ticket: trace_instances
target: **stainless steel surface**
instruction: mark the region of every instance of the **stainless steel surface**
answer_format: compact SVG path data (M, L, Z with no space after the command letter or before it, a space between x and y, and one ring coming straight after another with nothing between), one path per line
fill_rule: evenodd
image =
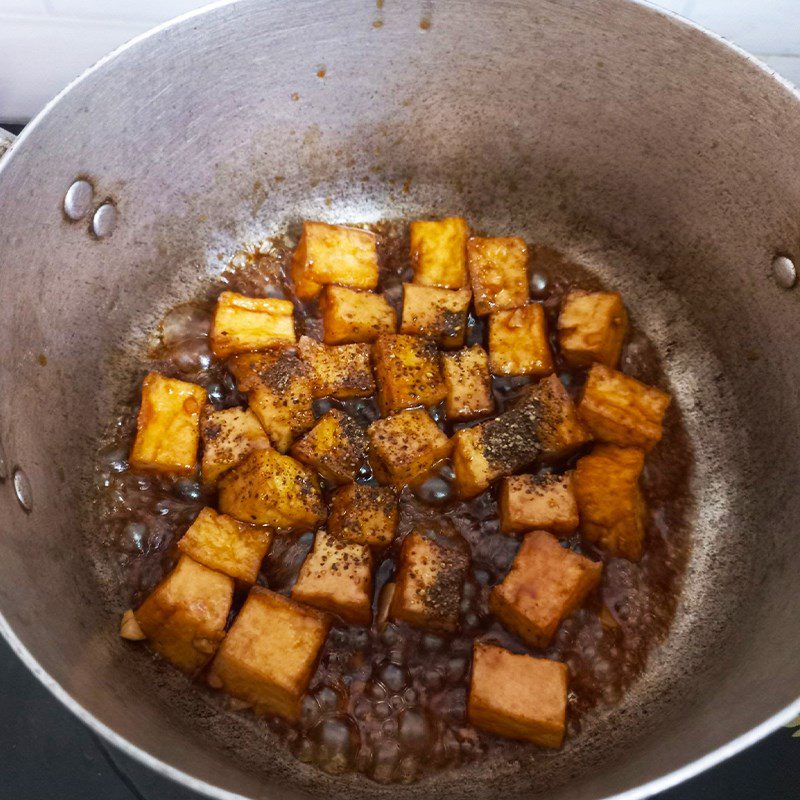
M797 272L794 262L786 256L777 256L772 263L772 268L775 279L779 286L784 289L790 289L794 287L797 281Z
M0 256L0 433L13 464L24 464L36 501L30 516L18 506L9 483L0 486L0 628L33 670L72 709L120 747L192 787L220 797L290 798L304 791L324 797L503 797L549 790L548 798L645 797L736 751L798 712L800 596L795 587L800 561L800 508L799 293L777 292L769 267L776 252L800 259L800 100L792 91L729 46L648 7L618 0L550 0L390 4L382 11L346 1L284 3L247 0L214 7L134 43L89 72L29 127L0 166ZM86 503L89 473L103 425L134 391L141 373L136 361L164 310L205 286L239 244L268 235L304 217L352 221L453 212L464 212L476 228L513 233L561 247L621 291L643 330L659 345L694 448L693 556L673 631L621 705L598 714L565 750L516 763L484 763L413 786L380 787L353 776L331 779L291 760L280 742L246 718L226 714L177 675L118 642L114 563ZM110 238L95 239L60 215L65 190L78 174L90 177L98 197L113 197L123 222Z
M91 209L94 195L93 188L90 182L83 179L77 179L69 188L66 193L64 200L64 212L72 221L77 221L85 217Z

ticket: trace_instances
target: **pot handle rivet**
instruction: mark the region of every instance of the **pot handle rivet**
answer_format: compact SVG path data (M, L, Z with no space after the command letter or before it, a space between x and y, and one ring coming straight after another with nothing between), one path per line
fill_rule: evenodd
M79 179L74 181L67 191L64 200L64 213L70 220L75 221L81 220L88 214L91 209L94 193L93 187L91 183L84 179Z
M116 226L117 216L117 212L115 206L109 202L104 202L95 212L92 221L92 231L97 238L104 238L110 236Z
M20 468L16 468L13 472L13 484L15 496L23 510L27 513L31 513L32 509L32 493L30 483L27 476Z
M780 255L774 258L772 262L772 272L775 280L779 287L786 290L792 289L795 285L797 281L797 272L794 262L786 256Z

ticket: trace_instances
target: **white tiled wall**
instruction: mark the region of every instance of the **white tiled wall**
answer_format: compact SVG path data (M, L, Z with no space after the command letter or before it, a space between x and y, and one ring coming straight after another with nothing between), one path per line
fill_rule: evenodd
M0 121L25 121L37 113L47 101L72 79L112 49L156 24L204 4L201 0L0 0ZM800 0L661 0L660 5L677 12L722 35L758 56L800 87ZM285 0L288 11L292 0Z

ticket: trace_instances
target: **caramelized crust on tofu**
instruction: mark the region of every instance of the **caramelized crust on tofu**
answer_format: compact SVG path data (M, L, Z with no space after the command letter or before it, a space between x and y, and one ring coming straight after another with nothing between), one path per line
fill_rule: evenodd
M649 451L660 441L663 433L663 418L670 401L669 395L660 390L641 383L633 378L596 363L591 369L577 410L581 419L598 440L622 446L639 447Z
M326 614L257 586L252 590L233 624L209 670L208 684L253 705L256 713L273 713L293 721L300 718L301 705L329 630L330 620Z
M500 528L502 532L514 534L535 529L543 529L558 535L567 535L577 529L579 521L577 504L573 487L573 476L569 473L561 476L549 475L541 478L531 475L521 475L505 478L502 483L499 498Z
M372 617L372 557L368 546L344 542L331 536L323 529L316 533L313 548L303 563L292 591L292 598L337 615L350 624L359 625L369 625Z
M530 391L528 401L538 405L541 417L541 424L538 437L542 450L542 457L549 459L556 459L566 457L593 439L591 434L584 426L571 399L564 386L556 375L550 375L534 386Z
M453 289L459 289L467 285L466 255L466 244L468 233L468 227L464 218L444 218L438 221L413 221L410 226L410 253L414 274L414 283L422 285Z
M565 734L568 676L567 666L563 663L516 654L495 645L475 643L473 653L473 663L468 704L468 718L475 727L500 736L530 741L543 747L556 748L561 746Z
M532 647L544 648L549 644L561 621L582 604L586 596L600 583L602 565L561 546L553 536L543 531L534 531L525 536L519 551L506 578L492 589L489 602L490 609L510 631L516 634Z
M403 302L400 332L404 334L413 334L429 337L445 347L458 347L463 345L466 331L467 317L471 294L468 289L452 290L406 283L403 287Z
M334 346L325 345L306 336L301 336L298 345L299 355L311 370L313 385L313 394L315 398L332 396L337 398L366 397L374 394L375 388L371 365L371 349L368 343L349 344Z
M312 429L292 446L291 454L300 461L313 467L326 479L335 483L345 483L355 481L361 469L368 465L368 441L366 432L352 417L338 409L333 409L321 417Z
M585 539L598 545L612 555L637 561L642 557L646 520L646 506L639 484L639 479L644 463L644 452L634 448L622 448L612 445L597 445L590 454L579 459L575 470L574 483L581 520L581 532Z
M574 291L569 293L564 301L558 321L559 346L561 353L569 364L575 366L588 366L595 361L613 369L617 365L628 325L627 313L619 293Z
M531 375L539 377L549 374L553 371L553 361L548 342L544 310L542 304L532 303L518 308L493 312L489 317L489 349L491 369L494 374L503 375Z
M370 292L359 291L337 286L327 286L320 299L320 308L322 313L324 342L329 345L352 343L372 342L380 335L395 332L397 325L395 311L383 295Z
M316 474L313 470L290 457L271 450L259 450L250 454L244 461L219 480L219 510L244 522L281 528L308 530L318 527L325 519L325 509Z
M463 585L468 565L468 557L454 548L440 544L418 532L413 532L406 537L402 544L394 592L391 603L389 613L392 618L405 621L416 627L450 631L457 627Z
M446 402L446 411L448 419L455 420L468 419L492 413L494 409L494 402L488 358L485 350L477 344L472 347L443 355L442 360L443 377L447 391Z
M471 237L467 243L467 262L474 299L476 313L482 316L498 310L518 308L525 305L529 298L528 275L528 252L524 240L518 237L499 237L487 238Z
M208 568L183 555L175 567L150 594L135 613L135 619L153 649L173 664L188 674L193 675L208 662L222 639L233 596L234 582L232 578Z
M135 469L190 476L196 469L199 438L199 421L206 399L206 391L196 384L165 377L156 372L150 372L145 378L142 386L141 405L137 420L137 433L130 455L130 465Z
M292 302L288 300L269 298L253 298L232 292L222 292L219 296L210 333L211 350L216 358L224 359L237 353L255 351L277 346L292 345L295 341L295 334Z
M261 424L252 411L239 408L216 410L210 406L206 406L201 421L201 436L203 444L201 471L203 484L208 487L213 487L220 475L237 464L255 449L270 448L269 439Z
M376 487L358 484L351 484L336 490L332 496L328 521L328 529L331 534L342 541L366 545L377 548L381 548L390 544L396 535L398 520L397 500L394 491L388 487Z
M217 513L214 509L207 507L202 509L195 521L178 542L178 548L186 555L209 568L249 583L255 583L260 566L270 546L272 539L272 533L269 529L245 524L233 518Z

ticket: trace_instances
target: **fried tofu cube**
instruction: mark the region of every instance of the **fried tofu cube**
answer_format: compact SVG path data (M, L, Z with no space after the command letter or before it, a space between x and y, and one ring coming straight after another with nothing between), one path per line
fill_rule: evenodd
M568 667L560 662L515 654L499 646L476 642L473 651L473 662L468 704L468 719L475 727L506 738L529 741L543 747L556 748L561 746L565 735L568 681Z
M332 409L321 417L310 431L292 446L291 453L298 460L316 469L325 479L338 484L356 481L360 471L368 465L368 439L365 430L349 415L338 409Z
M452 290L406 283L403 287L403 301L400 333L429 337L445 347L460 347L464 343L471 293L468 289Z
M453 289L460 289L468 285L466 262L466 245L468 234L468 227L464 218L452 217L436 221L413 221L410 226L410 253L414 274L414 282L421 285Z
M425 410L416 409L402 412L374 421L368 429L370 444L370 462L376 477L382 483L390 483L398 487L411 483L425 475L438 463L449 456L451 449L450 441Z
M553 373L553 361L548 341L544 309L540 303L532 303L515 309L492 312L489 317L489 349L491 369L494 374L511 376L530 375L539 377Z
M332 345L355 343L372 342L381 335L396 332L397 324L395 311L383 295L372 292L359 291L337 286L329 286L323 291L320 301L323 324L323 337L325 344Z
M206 391L196 384L165 377L156 372L150 372L144 379L141 395L141 405L137 420L137 432L130 456L130 466L136 469L179 475L191 475L196 470L199 439L200 416L206 401Z
M670 402L670 395L656 388L648 386L620 372L595 363L590 370L578 408L578 412L582 421L598 440L625 447L640 447L649 452L660 440L663 433L663 419Z
M294 282L296 295L302 299L315 298L326 284L333 284L364 289L374 289L378 283L377 237L373 233L354 228L317 222L305 222L300 240L292 258L291 273Z
M646 507L639 481L644 464L644 452L636 448L623 448L612 445L598 444L589 455L578 459L574 477L574 484L581 520L581 532L584 539L598 545L612 555L638 561L642 557L646 523Z
M502 532L513 534L537 529L546 530L558 535L568 535L577 529L579 520L577 503L573 486L573 476L569 473L564 475L549 475L539 478L533 475L520 475L508 477L503 480L499 496L500 527Z
M313 547L303 563L292 591L292 598L341 617L344 621L354 625L369 625L372 618L372 558L370 549L365 545L342 541L320 529L316 534Z
M134 613L136 621L156 652L189 675L196 673L210 660L224 636L224 631L233 596L234 582L232 578L204 566L184 555L178 561L176 566L161 582Z
M394 592L388 613L393 619L405 621L416 627L447 631L453 631L458 624L460 602L468 565L468 560L464 553L452 547L437 542L415 531L408 535L402 543Z
M219 508L221 512L247 523L287 529L309 530L318 527L324 520L326 511L316 474L313 470L291 457L283 455L274 450L256 450L219 480Z
M572 291L565 298L558 321L559 348L566 361L573 366L590 366L594 361L614 369L617 365L628 326L628 316L619 293Z
M281 350L262 353L244 354L233 357L227 365L237 382L238 389L247 394L249 406L266 432L272 445L282 453L286 452L294 439L311 428L314 423L312 381L310 368L292 352L287 350Z
M376 391L371 364L371 349L368 343L359 343L334 346L327 345L303 335L298 342L298 351L302 359L311 368L313 387L313 396L317 398L330 396L341 399L353 397L368 397Z
M234 354L262 350L272 347L295 344L295 333L292 301L272 298L254 298L231 292L222 292L218 298L210 333L210 343L212 352L218 359L225 359Z
M521 307L527 304L529 297L528 274L528 251L524 240L518 237L497 237L489 238L471 237L467 243L467 262L476 312L480 317L495 311Z
M556 538L543 530L526 534L508 575L490 592L489 607L507 629L516 634L531 647L543 648L548 646L562 620L582 604L587 595L600 583L602 565L561 546Z
M203 484L208 487L213 487L222 474L237 464L253 450L271 447L269 439L260 422L252 411L235 407L217 411L210 406L206 406L201 421L201 436L203 444L203 452L201 464L201 472Z
M292 721L300 719L301 706L330 627L329 615L257 586L252 588L210 668L208 678L208 684L252 705L257 713L273 713Z
M592 440L591 432L583 425L576 408L564 386L556 375L550 375L537 383L529 392L528 402L538 405L541 420L537 437L542 450L542 457L549 460L567 457Z
M475 345L471 347L442 355L442 370L447 393L445 400L445 406L448 420L465 420L492 413L494 409L494 400L487 353L480 345Z
M378 404L384 415L414 406L434 406L444 399L446 390L441 370L441 360L435 345L424 338L400 334L380 336L373 346L373 353L378 394Z
M214 509L207 507L202 509L194 522L178 542L178 548L185 554L204 566L248 583L255 583L260 566L271 544L272 538L272 531L266 528L246 524L226 515L217 513Z
M386 547L392 542L396 534L398 522L397 499L393 490L388 487L376 487L359 484L351 484L336 490L332 495L328 523L328 529L333 536L346 542L352 542L376 548Z

